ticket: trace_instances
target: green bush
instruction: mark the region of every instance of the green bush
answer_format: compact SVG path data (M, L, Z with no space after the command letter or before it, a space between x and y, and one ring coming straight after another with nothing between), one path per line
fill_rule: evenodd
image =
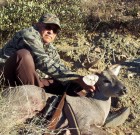
M78 33L83 32L84 28L84 22L83 24L84 16L80 7L78 6L80 1L78 0L39 0L41 1L34 0L30 1L28 0L22 1L24 0L16 0L12 2L9 2L6 6L1 6L0 11L0 26L1 42L1 46L3 42L3 40L5 41L11 37L15 32L23 28L25 28L29 26L38 21L38 20L42 13L49 12L54 13L60 18L62 25L62 29L61 36L69 38L74 37L75 37L75 34Z
M82 34L86 32L91 32L96 31L96 29L104 30L108 30L109 27L114 27L122 25L128 29L130 30L128 31L135 30L138 34L139 32L139 25L134 23L137 21L139 22L138 17L139 19L140 14L139 1L123 1L119 0L119 1L115 0L111 1L112 0L101 0L103 1L95 0L94 2L91 0L35 0L8 0L7 5L5 0L1 0L0 3L0 46L1 46L11 37L12 37L15 32L23 28L25 28L29 26L38 21L38 20L42 13L47 12L55 13L60 19L62 24L62 31L60 35L62 41L58 40L57 41L58 43L63 41L72 43L76 41L77 41L76 34ZM2 7L2 1L5 3Z

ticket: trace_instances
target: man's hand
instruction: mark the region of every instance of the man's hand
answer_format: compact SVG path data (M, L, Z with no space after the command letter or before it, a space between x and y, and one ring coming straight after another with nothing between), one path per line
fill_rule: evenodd
M95 86L93 85L87 85L83 80L84 77L80 77L76 80L74 81L79 84L82 88L88 92L94 92L95 88Z

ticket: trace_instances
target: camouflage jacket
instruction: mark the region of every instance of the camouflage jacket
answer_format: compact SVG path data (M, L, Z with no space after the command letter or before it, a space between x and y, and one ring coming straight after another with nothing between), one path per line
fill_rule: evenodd
M36 68L43 72L44 73L56 79L61 81L65 81L72 80L80 76L76 74L75 73L70 71L61 63L59 54L58 53L54 46L52 44L46 45L44 44L40 35L36 28L33 26L26 29L24 29L16 33L12 39L0 50L0 60L1 64L3 62L18 50L21 49L28 49L31 53L33 57L35 64Z

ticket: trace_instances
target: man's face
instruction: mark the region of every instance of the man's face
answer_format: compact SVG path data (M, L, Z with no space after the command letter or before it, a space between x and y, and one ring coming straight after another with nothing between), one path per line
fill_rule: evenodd
M53 42L56 37L57 34L59 30L59 27L58 26L54 24L50 24L40 23L38 29L39 27L39 32L43 40L43 42L47 44Z

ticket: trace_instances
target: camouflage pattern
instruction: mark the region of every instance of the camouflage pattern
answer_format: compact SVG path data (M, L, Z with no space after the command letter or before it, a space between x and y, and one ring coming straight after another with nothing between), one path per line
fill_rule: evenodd
M39 22L41 22L49 24L55 24L59 26L59 28L61 28L60 24L60 20L59 19L56 15L48 13L47 13L43 15L42 15L40 19L39 18Z
M24 29L16 33L14 37L0 50L0 59L1 63L3 62L18 50L21 49L28 49L31 53L33 57L35 64L36 68L43 72L44 73L54 78L63 82L66 81L75 79L80 76L68 70L60 60L60 57L57 51L53 45L52 44L46 45L44 44L40 35L40 34L34 26L33 26L26 29Z

